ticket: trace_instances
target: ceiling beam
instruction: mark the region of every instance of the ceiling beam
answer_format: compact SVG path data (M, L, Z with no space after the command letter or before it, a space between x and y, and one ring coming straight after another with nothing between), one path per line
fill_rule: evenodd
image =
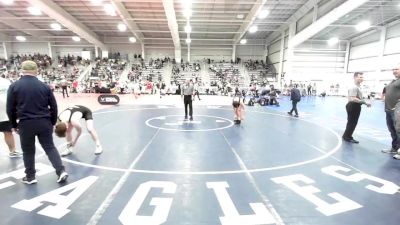
M136 38L139 43L143 43L144 35L139 31L137 30L140 30L136 23L132 20L132 18L130 14L125 7L121 2L117 2L114 0L111 1L111 2L114 7L119 14L121 18Z
M42 36L51 35L50 33L42 31L37 27L30 23L25 21L7 20L0 20L2 23L13 28L14 30L18 30L22 32L35 37ZM0 10L0 15L10 18L19 18L11 14L4 10ZM28 28L29 26L29 30L24 28Z
M314 6L318 4L321 0L308 0L305 4L296 11L286 22L286 24L281 25L278 29L278 30L272 33L272 34L267 37L266 42L268 44L275 40L277 38L281 36L282 32L284 32L287 28L288 30L288 25L295 22L301 18L309 12Z
M234 44L238 44L239 43L241 38L245 35L247 31L252 24L256 17L263 7L267 0L257 0L254 4L250 11L247 15L245 19L245 20L241 26L238 31L238 34L235 35L234 39Z
M78 35L94 45L99 47L105 51L108 47L103 43L97 35L86 26L75 18L54 2L50 0L30 0L30 3L38 7L46 14L50 17L54 19L67 28Z
M165 12L168 22L168 26L171 33L172 38L174 43L175 49L181 49L178 27L175 10L174 9L174 1L172 0L162 0L163 5L165 10Z
M289 44L289 48L293 48L297 46L312 37L316 34L324 29L329 25L333 23L342 17L351 12L370 0L349 0L332 10L312 24L297 34L290 40Z

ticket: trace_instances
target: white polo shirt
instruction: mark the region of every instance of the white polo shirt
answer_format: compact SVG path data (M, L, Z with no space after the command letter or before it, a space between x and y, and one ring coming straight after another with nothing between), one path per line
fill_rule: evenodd
M7 121L9 120L6 112L6 108L7 94L8 89L11 83L8 79L2 78L0 76L0 122Z

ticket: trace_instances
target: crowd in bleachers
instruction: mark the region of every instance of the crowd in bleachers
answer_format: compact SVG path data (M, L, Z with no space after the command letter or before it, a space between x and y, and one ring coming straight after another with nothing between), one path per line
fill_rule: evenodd
M68 55L58 58L56 66L52 66L52 59L46 55L35 54L33 55L18 55L12 58L13 63L20 63L26 59L31 59L36 61L40 65L39 78L50 85L53 89L57 91L62 83L67 84L71 91L88 92L94 93L99 92L133 93L136 88L138 93L167 93L172 94L177 93L181 84L186 80L191 80L196 84L196 88L202 93L211 94L222 94L227 95L239 87L244 87L244 78L240 71L239 66L240 59L230 62L220 61L220 63L214 63L215 60L205 59L201 62L175 64L175 60L168 57L146 60L142 59L140 55L136 55L135 59L130 66L127 72L127 79L120 82L120 76L128 64L128 62L122 59L121 55L118 53L110 53L114 59L97 59L92 64L93 69L88 77L76 85L79 74L84 70L86 66L90 65L89 61L82 60L80 56ZM263 61L249 60L243 63L249 70L260 69L265 69L266 67ZM18 79L18 70L5 70L2 74L7 77L14 80ZM165 65L169 65L172 70L170 82L166 83L164 77L165 69ZM2 64L5 68L8 61L0 59L0 67ZM202 65L206 65L209 63L207 71L201 72ZM203 76L210 76L210 80L206 77L207 84L203 80ZM260 85L267 85L267 81Z
M241 77L238 66L237 64L223 63L219 63L221 64L211 64L209 67L209 71L211 75L210 78L210 86L213 87L217 87L216 91L225 95L226 95L230 92L236 87L242 86L244 85L243 81L243 77Z
M84 64L82 65L86 65L90 64L90 60L83 60L81 56L77 56L68 54L67 56L62 56L64 57L58 56L58 65L60 65L63 67L74 66Z
M123 60L117 59L98 59L94 64L91 71L90 75L85 80L81 82L80 86L83 92L92 93L110 93L114 89L118 87L120 88L119 83L119 79L127 64L127 62Z
M265 61L261 60L248 60L244 62L245 67L250 71L259 70L268 70L268 65L263 62Z
M44 69L49 68L52 64L52 59L48 55L35 53L36 54L23 54L11 55L8 60L4 59L1 59L0 62L1 68L8 70L13 70L11 71L19 70L20 68L21 63L26 60L31 60L36 62L39 68Z
M2 70L1 72L2 76L11 80L12 81L16 81L19 77L19 72L21 63L26 60L31 60L36 62L38 66L38 78L49 85L52 89L57 90L61 82L68 82L72 83L75 79L76 80L83 67L81 64L83 62L81 58L71 55L63 57L58 57L58 64L54 65L52 59L48 55L42 54L19 54L10 56L9 60L1 59L0 60Z

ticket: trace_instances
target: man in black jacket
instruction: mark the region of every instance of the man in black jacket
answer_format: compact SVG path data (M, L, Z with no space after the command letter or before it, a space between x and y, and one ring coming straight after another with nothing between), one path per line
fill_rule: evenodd
M297 85L298 84L294 85L294 89L293 87L291 91L291 96L290 100L292 101L292 109L287 113L290 115L292 115L293 111L295 112L295 117L298 117L297 103L301 100L301 95L299 89L298 90Z
M57 104L54 96L49 87L37 79L37 66L35 62L27 60L21 64L22 70L22 75L20 79L9 87L7 98L7 114L12 124L13 130L20 134L20 141L22 150L26 176L22 180L23 183L30 184L38 183L35 177L35 137L37 136L40 143L47 155L50 161L55 169L58 176L57 183L65 182L69 175L66 173L62 164L60 156L54 144L52 135L53 131L53 127L57 121ZM17 118L19 121L17 124Z

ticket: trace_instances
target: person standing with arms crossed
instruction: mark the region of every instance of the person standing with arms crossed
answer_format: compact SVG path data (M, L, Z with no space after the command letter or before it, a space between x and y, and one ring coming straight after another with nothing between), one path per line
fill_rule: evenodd
M190 121L193 121L193 115L192 100L192 96L194 96L194 88L192 83L190 80L186 80L184 85L182 87L181 95L184 100L185 114L185 119L188 119L188 108L189 106L189 111Z
M9 87L7 99L7 113L14 131L19 132L21 146L23 153L23 159L25 167L25 172L26 176L22 179L22 183L31 184L37 183L35 176L36 172L35 167L35 137L37 136L40 143L56 171L58 176L57 183L65 182L68 176L62 163L61 158L53 142L53 127L57 121L57 104L54 96L49 87L42 82L38 80L37 76L38 68L35 62L28 60L21 64L22 70L22 74L21 78Z
M365 104L368 108L369 106L370 108L371 104L366 102L363 100L362 93L360 89L360 86L363 81L363 73L359 72L355 72L357 73L354 73L354 84L348 91L348 103L346 104L347 118L347 123L345 131L342 137L344 141L357 144L360 142L356 140L352 136L358 122L359 117L361 112L361 105Z

